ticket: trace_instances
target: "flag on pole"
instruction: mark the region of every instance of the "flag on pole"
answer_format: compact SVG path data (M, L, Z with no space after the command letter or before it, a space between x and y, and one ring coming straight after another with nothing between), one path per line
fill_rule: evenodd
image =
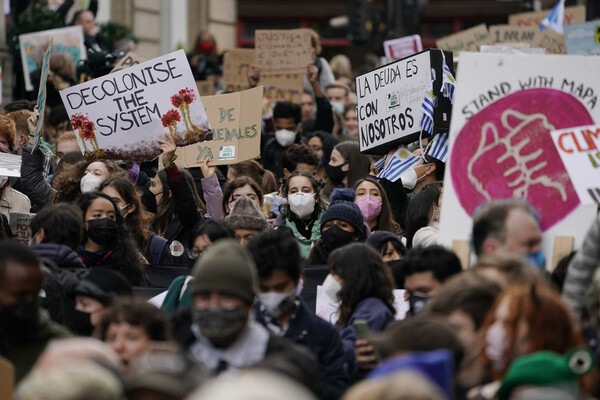
M433 130L434 111L435 103L435 99L433 93L433 78L425 93L421 107L421 111L420 124L421 130L432 134Z
M444 133L437 134L426 151L427 155L428 155L445 163L447 162L448 150L448 140L449 136L448 131Z
M549 28L561 34L564 34L564 26L565 4L565 0L560 0L554 7L551 11L544 19L540 24L540 31L542 31L546 28Z
M378 178L385 178L395 183L400 178L401 174L412 167L420 161L420 157L418 157L411 152L405 147L402 146L392 155L386 167L378 174Z
M451 104L453 104L453 99L455 88L455 79L452 74L446 62L444 51L441 51L443 60L442 67L442 84L440 92L447 98L450 100Z

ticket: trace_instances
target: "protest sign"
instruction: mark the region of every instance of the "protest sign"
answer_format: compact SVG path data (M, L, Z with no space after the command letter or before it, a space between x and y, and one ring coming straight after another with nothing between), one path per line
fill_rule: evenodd
M418 34L413 35L396 39L384 41L383 45L386 57L391 60L397 60L411 55L419 52L423 50L421 36Z
M384 154L400 144L409 143L419 138L421 132L420 111L425 95L432 82L432 69L436 78L433 84L433 96L438 105L433 108L435 129L447 128L450 120L451 105L449 100L440 94L442 75L442 51L436 49L425 51L389 64L372 71L356 77L356 88L358 99L357 114L359 125L359 143L361 152L371 154ZM452 69L452 53L446 53L446 64ZM424 131L423 136L430 135Z
M137 65L148 60L144 59L146 58L141 57L135 53L130 51L119 61L111 71L111 73L125 69L132 66Z
M264 86L265 90L265 95L272 103L280 101L289 101L299 103L303 90L303 74L292 73L290 74L269 74L261 75L260 84Z
M551 135L559 155L569 175L571 181L582 204L596 205L600 205L600 125L592 125L590 126L576 127L562 130L552 131Z
M497 25L489 27L489 35L491 44L500 43L531 43L535 35L540 29L536 27L518 27L507 25Z
M539 27L541 22L551 11L551 9L547 9L541 11L520 13L509 15L507 24L520 27ZM565 17L564 21L565 25L580 24L586 21L586 7L582 5L565 7Z
M86 59L86 50L84 44L83 32L81 26L71 26L73 27L62 28L19 35L19 44L26 90L31 91L35 89L31 79L31 75L41 70L44 55L52 38L53 41L52 50L53 54L64 54L77 65L78 61Z
M16 177L20 177L21 161L21 155L15 155L7 153L0 153L0 176Z
M538 210L541 220L541 228L544 233L543 248L547 261L551 260L555 236L573 236L576 247L580 246L596 211L592 207L582 206L551 139L550 131L595 124L600 120L600 105L597 98L600 93L600 77L597 73L598 61L588 57L545 55L529 55L525 56L463 53L457 81L466 83L457 86L450 132L450 155L446 168L440 231L441 244L450 245L456 240L467 241L471 233L473 213L477 207L490 200L515 197L525 199Z
M255 30L256 66L261 69L262 74L275 74L304 73L308 63L312 61L311 48L311 32L307 29L295 29L291 30Z
M560 34L551 29L544 29L544 31L537 31L531 43L532 47L538 48L542 48L546 49L546 54L566 54L565 37L563 34Z
M203 101L213 134L213 140L176 149L178 156L177 163L183 167L197 167L211 159L211 165L220 165L233 164L243 161L260 157L260 148L262 113L262 105L263 87L257 87L246 91L203 97Z
M31 242L31 232L30 228L31 222L35 214L31 213L14 212L10 212L9 224L13 235L13 240L17 241L29 246Z
M247 75L256 58L254 49L232 49L234 50L227 51L224 56L224 68L223 75L224 87L226 92L235 91L240 91L248 87L248 82Z
M569 26L565 26L565 34L564 34L566 45L567 54L582 55L600 55L600 20L596 20L587 23Z
M451 51L457 55L462 51L478 51L480 45L485 45L490 43L489 34L488 30L485 24L482 23L474 27L442 38L436 41L436 47L443 50Z
M184 51L180 50L175 52L153 59L61 91L60 94L69 115L81 149L87 158L117 159L139 161L152 160L161 154L157 140L162 139L168 134L181 146L212 139L212 134L209 123Z
M52 39L51 39L43 59L40 82L37 99L37 104L39 112L39 117L36 125L36 129L34 137L33 145L32 149L35 150L39 146L41 133L43 126L45 112L46 96L46 84L49 73L49 62L52 46Z
M212 81L207 80L205 81L196 81L196 85L200 96L209 96L214 94L214 85Z

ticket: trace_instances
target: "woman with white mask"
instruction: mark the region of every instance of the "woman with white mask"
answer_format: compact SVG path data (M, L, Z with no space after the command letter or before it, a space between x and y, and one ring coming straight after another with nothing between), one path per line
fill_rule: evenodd
M97 190L101 183L110 177L125 176L125 171L118 166L114 162L107 160L102 160L88 161L84 160L75 164L66 166L61 173L55 176L52 181L52 186L56 191L54 199L55 203L63 201L68 202L77 201L81 196L81 194Z
M281 210L284 221L280 226L288 226L292 231L299 244L302 257L304 258L308 257L313 244L321 235L320 227L321 217L326 207L320 193L321 185L312 174L304 171L296 170L285 179L282 188L282 194L287 200L287 204L281 205Z

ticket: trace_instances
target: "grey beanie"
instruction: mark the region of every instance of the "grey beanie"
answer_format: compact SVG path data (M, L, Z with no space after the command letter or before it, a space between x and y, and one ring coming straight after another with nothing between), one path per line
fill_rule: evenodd
M260 231L268 228L269 224L266 217L248 196L242 196L236 200L230 214L225 219L226 224L233 229L248 229Z

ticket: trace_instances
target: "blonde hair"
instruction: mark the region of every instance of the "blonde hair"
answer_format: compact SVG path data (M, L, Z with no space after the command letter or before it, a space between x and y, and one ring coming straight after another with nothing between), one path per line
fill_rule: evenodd
M379 378L365 380L350 388L341 400L445 400L448 398L443 393L430 379L419 373L408 370L404 370Z

